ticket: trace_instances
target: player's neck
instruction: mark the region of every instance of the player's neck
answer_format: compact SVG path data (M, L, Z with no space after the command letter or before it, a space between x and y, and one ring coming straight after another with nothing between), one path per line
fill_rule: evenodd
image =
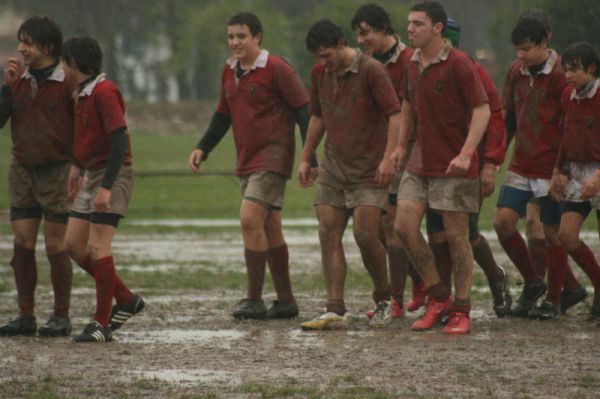
M245 70L251 68L254 64L261 52L261 48L257 48L246 56L246 57L239 59L239 64L241 68Z
M437 58L440 53L446 45L442 37L435 37L427 44L421 48L421 56L420 54L421 61L424 65L428 65L432 61Z

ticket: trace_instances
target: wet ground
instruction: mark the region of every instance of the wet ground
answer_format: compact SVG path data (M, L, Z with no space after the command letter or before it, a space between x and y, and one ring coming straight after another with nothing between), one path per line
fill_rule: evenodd
M420 312L395 321L391 328L370 330L364 313L369 306L369 289L354 290L346 295L347 305L353 316L348 331L301 332L299 323L318 314L323 304L322 287L306 288L295 291L302 317L292 321L236 322L229 317L229 310L242 294L223 283L208 289L173 288L165 289L148 288L152 274L200 270L240 271L242 267L240 239L235 231L218 233L186 234L131 234L119 236L115 242L115 257L120 260L119 270L134 279L130 285L146 299L147 309L127 323L108 344L75 344L68 338L0 338L0 398L37 397L150 397L155 398L192 397L245 398L280 397L348 397L373 398L396 397L499 397L591 398L600 396L600 328L585 322L586 306L580 305L558 321L544 322L519 319L495 319L485 285L475 286L472 334L465 336L443 336L439 328L423 333L413 333L408 328ZM320 256L315 231L289 229L286 234L293 266L293 276L318 276ZM72 321L76 332L80 331L93 312L94 286L83 284L74 288L72 304ZM41 281L37 293L39 319L45 319L52 301L49 286ZM0 316L7 320L15 310L15 291L0 292ZM350 268L360 270L360 256L348 236L345 243ZM5 260L10 250L9 237L3 236L0 242L0 253ZM492 241L499 263L507 265L515 282L515 271ZM0 268L0 278L10 278L10 271L5 263ZM597 243L597 236L591 235L587 241Z

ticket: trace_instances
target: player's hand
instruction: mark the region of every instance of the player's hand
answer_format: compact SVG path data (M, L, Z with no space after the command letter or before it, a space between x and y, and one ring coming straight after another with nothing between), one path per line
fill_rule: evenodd
M7 61L4 68L4 77L3 84L7 86L12 87L16 80L18 79L21 69L20 61L16 58L10 56Z
M390 157L390 160L395 170L397 171L399 170L405 155L405 151L404 147L402 147L398 146L392 153Z
M483 166L480 176L480 190L482 198L486 198L490 196L494 192L495 188L496 178L495 179L496 166L492 164L486 163Z
M467 156L462 154L460 154L452 160L449 165L446 171L446 175L456 175L460 176L465 174L468 172L471 165L471 156Z
M110 209L111 191L108 189L102 187L99 188L95 197L92 203L95 212L101 213L106 212Z
M199 149L195 149L190 155L188 159L188 164L191 169L194 173L198 173L200 172L200 168L204 155L203 151Z
M587 200L591 199L591 198L595 197L600 190L600 171L598 168L587 181L586 180L581 190L582 197Z
M299 165L298 172L297 172L299 183L304 189L313 185L318 175L318 168L311 168L309 162L301 161Z
M72 203L75 198L77 194L81 189L83 183L83 179L81 176L80 169L76 166L72 164L69 174L67 184L67 192L68 194L67 199L69 203Z
M568 176L564 175L557 170L555 170L551 179L549 193L550 191L550 195L554 201L559 202L561 201L564 195L564 191L566 186L568 182Z
M392 160L384 155L383 159L380 163L376 172L375 180L379 186L384 187L390 183L393 179L396 173L396 169Z

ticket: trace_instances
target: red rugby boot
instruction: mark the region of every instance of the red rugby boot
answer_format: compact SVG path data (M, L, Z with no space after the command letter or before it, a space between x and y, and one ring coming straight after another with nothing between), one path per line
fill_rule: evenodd
M444 302L438 302L434 300L429 301L425 312L422 317L415 321L411 326L411 330L415 331L419 331L426 330L433 328L438 322L444 313L445 311L449 309L452 303L452 298L450 297Z
M412 289L412 296L407 306L407 311L412 312L418 310L422 306L424 306L426 301L425 286L423 282L416 283L415 284L413 280Z
M471 326L471 321L469 316L467 313L459 312L453 312L451 315L447 324L442 330L442 333L449 334L466 334L470 332Z
M391 316L394 320L395 319L402 317L406 314L405 313L404 309L400 303L400 302L393 298L392 297Z

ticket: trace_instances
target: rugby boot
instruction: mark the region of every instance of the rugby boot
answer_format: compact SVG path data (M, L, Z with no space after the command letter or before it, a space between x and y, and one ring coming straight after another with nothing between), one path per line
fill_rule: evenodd
M392 322L392 318L391 314L392 306L390 302L384 300L377 303L374 314L369 323L371 327L375 328L379 328L389 326Z
M600 321L600 293L596 291L595 290L593 304L587 317L587 321Z
M569 292L563 289L561 292L560 301L560 311L562 314L566 314L567 310L579 303L584 302L588 295L586 289L581 286L574 291Z
M442 330L442 333L447 334L466 334L470 332L471 326L471 322L469 314L462 312L453 312L450 316L447 323Z
M52 315L47 322L47 323L39 328L38 333L41 336L53 337L62 336L68 336L71 334L72 328L69 318L61 316L56 315Z
M554 304L547 300L543 300L538 306L533 306L529 312L529 317L534 319L543 320L555 320L559 318L559 306Z
M302 329L306 331L311 330L318 330L341 329L346 329L348 325L347 322L347 318L346 314L343 316L338 315L337 313L331 312L326 312L314 319L301 324Z
M530 287L525 286L521 294L517 300L517 304L511 311L511 315L518 317L529 317L529 312L538 299L542 297L547 291L547 286L545 282L541 281L542 282L529 286Z
M440 320L443 315L450 307L452 303L451 296L444 302L438 302L434 300L429 301L425 312L422 317L415 321L411 326L411 330L415 331L419 331L426 330L433 328Z
M238 302L232 314L234 318L239 320L248 319L264 320L267 316L267 310L265 305L262 300L256 300L249 298L244 298Z
M17 317L11 320L6 324L0 326L0 336L34 335L37 331L37 327L36 320L34 316L26 315L18 315Z
M96 321L94 321L88 324L87 324L82 333L74 337L73 341L78 343L89 342L108 342L112 341L112 336L110 328L104 328L101 324Z
M391 304L392 304L391 311L391 315L392 319L403 317L405 313L404 309L400 303L400 302L393 298L392 297ZM371 319L375 313L376 309L369 309L366 314L369 319Z
M133 299L129 303L122 305L117 304L113 306L111 310L111 314L109 320L109 327L111 331L119 330L127 320L137 314L141 312L145 307L145 303L141 297L135 295Z
M500 318L508 316L511 314L512 298L510 291L508 276L506 272L503 268L499 267L502 272L503 276L502 281L494 287L491 287L491 291L493 298L494 306L493 304L493 309L496 315Z
M299 313L298 307L296 303L287 303L276 300L274 300L271 305L267 308L266 319L291 319L297 317Z
M406 307L407 311L412 312L417 310L421 307L425 305L426 299L425 286L423 282L416 283L415 284L413 280L412 289L412 296Z

